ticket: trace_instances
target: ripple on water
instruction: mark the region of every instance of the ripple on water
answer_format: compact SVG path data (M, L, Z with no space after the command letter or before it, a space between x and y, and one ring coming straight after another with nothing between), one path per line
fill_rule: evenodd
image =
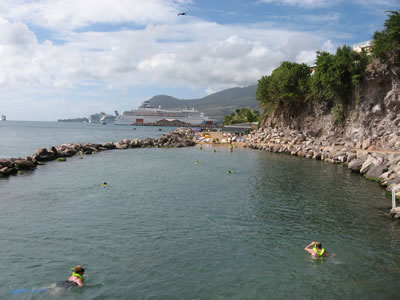
M182 149L139 149L105 152L80 160L72 157L67 164L51 164L29 176L22 176L0 183L2 195L7 195L7 199L0 201L0 233L3 238L0 262L8 271L1 276L0 294L5 295L14 288L47 286L68 276L71 266L82 264L87 268L89 288L67 292L61 297L71 299L194 298L198 299L239 298L254 299L309 298L311 290L314 297L334 298L394 299L400 260L399 226L383 215L382 208L390 204L382 189L374 183L368 182L339 166L283 155L238 149L231 153L220 151L215 153L210 149L186 148ZM321 240L328 251L338 254L336 259L311 260L303 249L310 241ZM29 295L26 299L48 299L50 295ZM108 187L103 190L100 185L106 180ZM225 170L234 170L228 175ZM389 276L392 280L382 281Z

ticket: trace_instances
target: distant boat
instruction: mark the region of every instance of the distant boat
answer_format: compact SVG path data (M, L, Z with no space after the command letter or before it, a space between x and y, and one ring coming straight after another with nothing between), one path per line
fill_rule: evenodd
M201 112L198 111L193 108L175 109L161 109L161 107L155 108L151 105L150 101L144 101L142 105L138 109L127 111L125 111L121 114L117 114L115 121L115 125L152 124L165 119L177 120L183 122L194 125L199 125L205 123L210 123L212 126L213 121L206 116Z
M1 115L0 121L1 120L2 121L6 121L6 115Z

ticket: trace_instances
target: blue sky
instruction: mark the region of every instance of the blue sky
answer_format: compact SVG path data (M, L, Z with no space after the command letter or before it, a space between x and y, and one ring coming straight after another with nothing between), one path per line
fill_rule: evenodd
M137 107L141 102L159 94L165 94L184 99L199 98L224 89L255 84L261 76L268 74L284 60L313 64L316 50L334 52L337 47L371 39L373 32L382 29L387 15L384 11L400 9L400 0L229 0L6 0L0 0L0 114L6 114L9 120L50 120L87 116L91 113L121 111ZM187 12L186 16L176 16L180 12Z

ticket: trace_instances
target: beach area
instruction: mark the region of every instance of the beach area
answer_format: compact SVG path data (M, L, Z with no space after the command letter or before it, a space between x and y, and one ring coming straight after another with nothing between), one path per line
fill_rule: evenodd
M195 133L194 141L198 144L209 144L218 147L227 147L231 144L236 148L243 148L245 147L248 136L246 135L233 134L220 131L206 131L202 132Z

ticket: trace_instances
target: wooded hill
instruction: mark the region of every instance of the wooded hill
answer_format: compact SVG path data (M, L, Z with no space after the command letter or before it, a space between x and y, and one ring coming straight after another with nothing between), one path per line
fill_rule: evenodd
M169 109L191 107L203 112L209 117L222 119L229 114L235 112L235 110L240 108L249 107L255 110L258 110L258 103L255 96L256 96L257 84L242 88L232 88L209 95L199 99L179 99L165 95L157 95L148 100L155 107L161 106L164 109Z

